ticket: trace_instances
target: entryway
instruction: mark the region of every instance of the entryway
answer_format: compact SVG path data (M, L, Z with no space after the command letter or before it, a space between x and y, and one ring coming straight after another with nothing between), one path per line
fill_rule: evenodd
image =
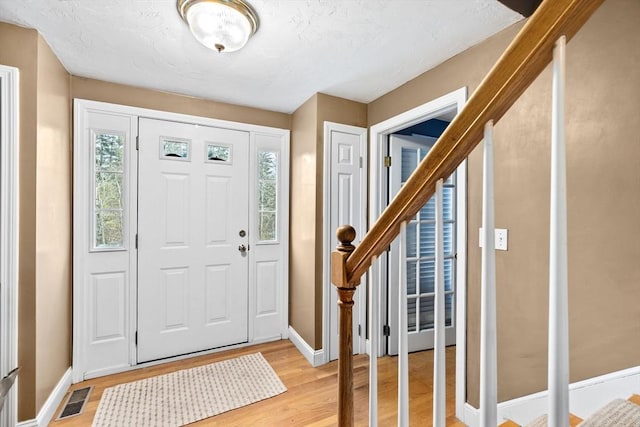
M214 352L220 349L274 340L288 337L288 217L289 131L285 130L76 99L75 103L74 168L74 321L73 382L186 356L198 352Z
M389 202L389 196L395 194L392 187L399 188L403 181L414 168L433 142L426 139L406 139L395 143L395 156L389 154L390 136L435 119L450 121L462 108L466 100L467 88L462 88L370 127L370 141L369 148L371 165L369 184L369 223L373 224ZM449 188L450 210L449 224L450 232L448 292L449 301L447 343L451 344L455 336L456 378L456 408L463 408L466 398L465 369L466 339L465 334L466 310L466 164L463 162L456 175L446 183ZM425 242L430 240L431 221L428 202L419 215L408 225L415 228L413 233L409 230L408 235L416 238L406 242L408 252L411 256L401 262L406 262L413 275L408 277L412 284L413 293L407 295L408 311L407 323L411 334L416 338L411 345L412 352L431 346L431 320L429 267L431 260L428 247L420 243L420 231ZM397 281L398 274L391 271L399 265L397 241L396 250L392 247L390 252L383 253L380 258L380 274L370 276L369 283L379 302L371 313L380 325L376 347L371 349L380 356L397 351L398 317L397 313L398 301L397 295L390 291L389 283L393 280ZM395 164L399 167L390 176L388 168ZM399 289L396 282L391 288ZM417 132L420 138L426 134Z

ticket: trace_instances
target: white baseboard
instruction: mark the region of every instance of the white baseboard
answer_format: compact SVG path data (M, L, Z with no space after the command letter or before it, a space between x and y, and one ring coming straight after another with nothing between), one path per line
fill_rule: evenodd
M315 350L309 346L306 342L295 330L292 326L289 326L289 339L294 345L309 362L313 367L319 366L325 363L324 360L324 350Z
M584 420L612 400L618 398L626 399L633 394L640 394L640 366L635 367L611 373L570 384L569 388L570 392L570 412ZM547 390L507 401L498 404L498 422L500 423L508 419L520 425L524 425L541 415L548 412ZM466 402L462 421L469 426L474 427L479 425L479 410Z
M17 427L47 427L53 418L58 407L64 398L68 390L72 383L72 369L68 368L59 381L51 393L38 413L36 419L24 421L17 424Z

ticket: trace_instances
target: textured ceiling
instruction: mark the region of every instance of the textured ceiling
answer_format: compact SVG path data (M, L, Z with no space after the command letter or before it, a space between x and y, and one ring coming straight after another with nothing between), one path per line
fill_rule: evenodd
M523 18L496 0L249 0L262 21L259 30L244 49L234 53L218 54L203 47L192 37L188 28L177 14L175 0L0 0L0 20L38 29L70 74L238 104L290 113L316 92L320 92L367 103Z

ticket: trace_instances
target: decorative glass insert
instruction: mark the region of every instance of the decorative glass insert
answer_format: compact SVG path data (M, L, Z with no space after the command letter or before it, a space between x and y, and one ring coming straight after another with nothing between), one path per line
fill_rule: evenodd
M279 161L279 153L276 151L258 150L258 241L276 241L278 237L277 221L278 213L278 183Z
M188 141L184 141L169 139L162 138L160 143L161 145L161 158L177 160L189 160L190 149L190 145Z
M227 162L227 163L231 161L231 148L230 146L215 144L207 144L207 148L206 157L207 161L218 162Z
M93 215L93 249L124 249L124 216L125 202L124 179L124 148L125 138L121 134L102 132L94 132L94 136L93 189L94 198Z

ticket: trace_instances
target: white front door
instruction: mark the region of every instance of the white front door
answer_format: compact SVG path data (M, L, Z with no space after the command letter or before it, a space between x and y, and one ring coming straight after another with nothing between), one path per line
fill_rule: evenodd
M398 298L399 292L398 274L400 262L406 263L407 310L409 335L408 345L409 351L419 351L433 348L434 337L435 267L435 196L430 199L413 219L407 224L406 241L406 259L399 260L399 238L395 239L391 247L389 277L390 310L389 319L390 329L389 354L398 354ZM445 182L443 190L445 294L445 345L455 344L455 323L454 318L455 296L456 244L456 172ZM437 138L416 136L392 135L389 137L391 160L389 187L391 200L435 143Z
M141 118L139 125L138 297L138 363L248 341L248 172L249 132Z

